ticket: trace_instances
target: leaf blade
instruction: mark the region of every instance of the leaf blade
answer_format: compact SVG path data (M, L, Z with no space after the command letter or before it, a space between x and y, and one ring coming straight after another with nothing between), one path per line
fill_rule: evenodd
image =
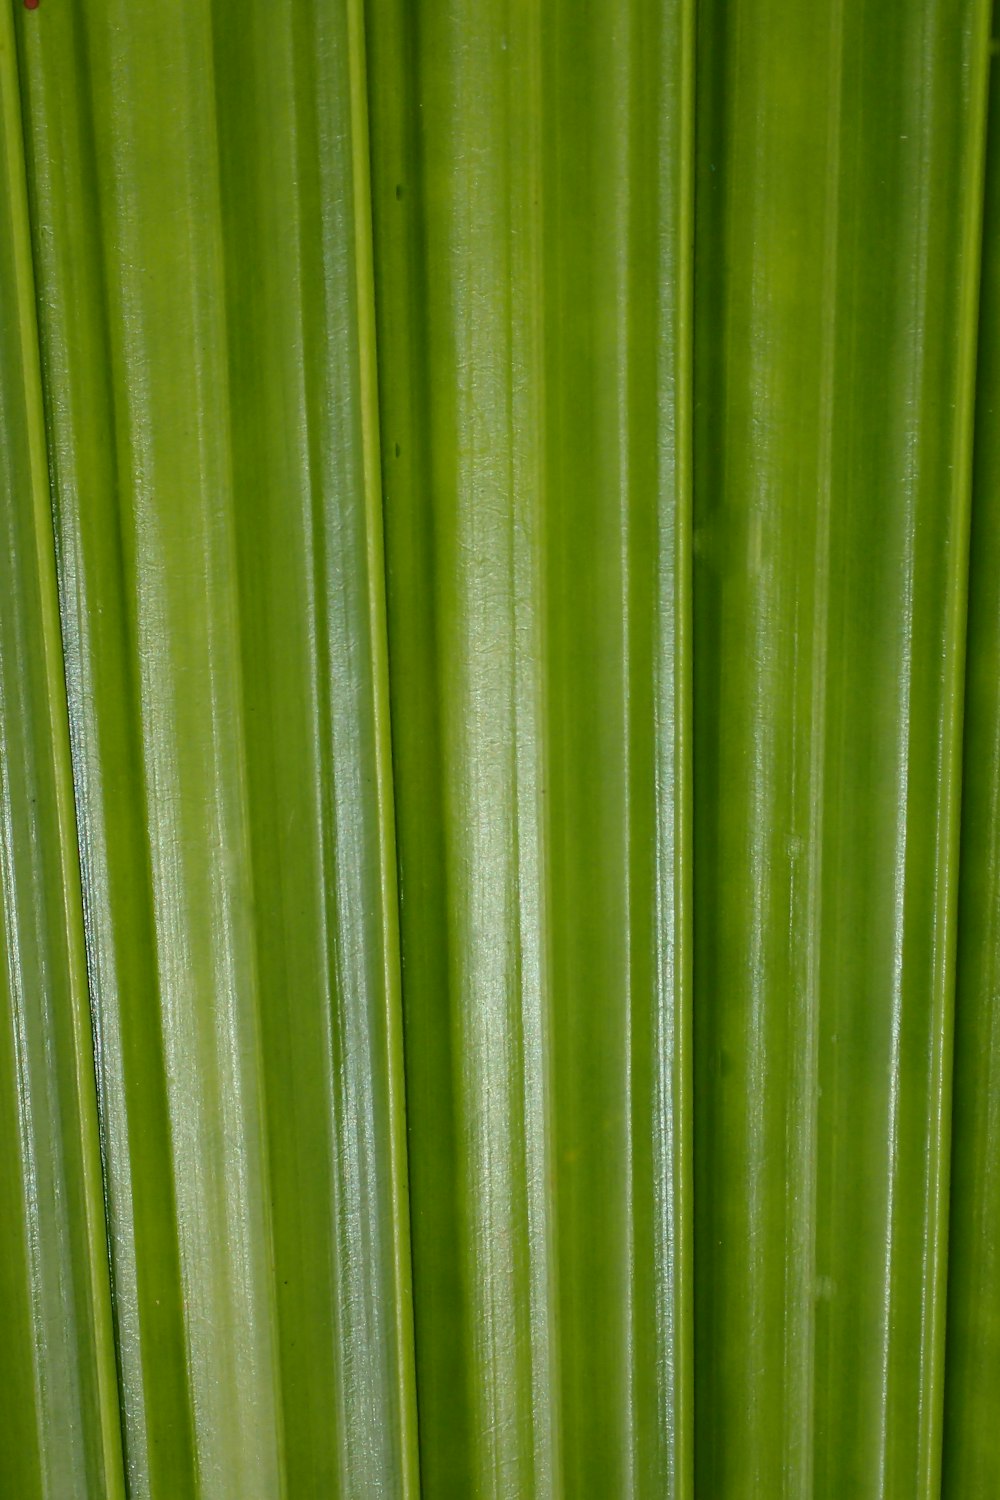
M995 65L991 70L976 419L971 544L955 1035L951 1205L942 1495L988 1495L1000 1481L1000 1449L994 1421L996 1387L998 1202L996 1122L991 1102L997 1095L998 1046L995 997L1000 944L1000 910L997 903L998 775L997 733L1000 717L997 689L1000 643L997 586L1000 540L997 523L997 457L993 417L997 385L998 295L996 241L1000 203L1000 100Z
M356 7L191 6L48 13L26 43L36 231L46 285L44 339L52 418L64 614L74 713L108 1161L130 1488L134 1494L280 1495L320 1481L335 1493L414 1492L406 1217L391 838L380 612L381 571L364 275L363 67Z
M5 1404L0 1459L5 1488L27 1497L124 1493L91 1031L55 571L15 44L9 9L0 17L0 172L0 276L4 325L0 349L0 403L3 413L3 545L0 549L0 915L6 957L1 987L4 1014L0 1092L7 1130L2 1179Z
M939 1476L951 1033L970 427L987 24L986 7L970 5L955 26L930 7L890 13L844 3L807 13L763 4L733 28L720 6L703 11L697 272L700 303L696 507L702 542L696 579L697 804L696 1133L698 1380L698 1480L715 1492L935 1494Z
M544 16L501 4L433 9L370 5L372 123L390 650L400 874L423 1489L429 1494L689 1493L688 1097L688 568L690 6L673 7L661 22L642 7L554 7ZM630 170L640 167L650 189L629 200ZM634 592L635 640L623 635L622 612ZM607 752L607 779L594 775L601 748ZM566 295L561 276L594 298Z

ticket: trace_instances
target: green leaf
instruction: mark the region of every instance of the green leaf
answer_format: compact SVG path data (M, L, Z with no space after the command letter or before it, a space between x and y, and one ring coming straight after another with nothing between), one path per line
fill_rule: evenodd
M0 1488L21 1500L295 1500L307 1496L845 1500L976 1500L1000 1487L997 1402L1000 1029L992 1018L1000 963L1000 524L994 511L998 165L990 167L967 674L966 605L990 1L552 0L175 0L9 3L0 26L0 938L0 1217Z
M952 1023L971 417L989 9L987 3L793 6L773 0L700 8L699 53L695 498L695 1060L696 1468L699 1491L709 1496L930 1497L939 1493Z
M0 933L5 959L0 975L0 1321L4 1335L0 1355L0 1490L21 1500L80 1500L97 1494L115 1500L124 1494L87 979L54 561L14 39L8 8L0 16L0 643Z
M689 1148L689 602L692 7L611 3L526 7L495 0L422 7L377 0L370 5L372 130L393 724L399 850L422 1482L425 1495L681 1495L690 1494Z
M93 995L129 1494L159 1497L412 1494L416 1483L399 1001L374 374L364 56L357 5L136 5L117 0L101 6L45 6L20 24L62 606Z
M953 1135L943 1488L945 1500L978 1500L1000 1492L1000 1429L996 1416L1000 1394L1000 1122L996 1116L1000 1090L1000 656L1000 446L997 429L1000 368L1000 87L994 64L990 97L969 589L968 656L965 690L965 740L955 1033Z

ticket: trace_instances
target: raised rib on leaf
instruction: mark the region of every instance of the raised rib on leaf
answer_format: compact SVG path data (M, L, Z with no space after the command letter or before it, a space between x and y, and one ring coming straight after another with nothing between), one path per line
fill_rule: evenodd
M0 1351L0 1492L20 1500L121 1500L124 1490L94 1073L69 743L60 638L19 97L11 9L0 13L0 943L5 960L0 971Z
M238 1497L412 1493L415 1480L393 878L372 353L363 51L357 5L278 3L113 4L41 7L23 40L63 607L97 1030L127 1462L132 1495Z
M711 0L700 9L695 472L695 1048L696 1482L706 1495L929 1500L937 1494L940 1456L950 1080L971 407L989 5L969 0L956 5Z
M494 0L421 7L375 0L368 7L392 704L398 821L422 1482L427 1496L688 1495L690 1465L687 1067L688 929L689 212L691 7L608 3L525 6Z

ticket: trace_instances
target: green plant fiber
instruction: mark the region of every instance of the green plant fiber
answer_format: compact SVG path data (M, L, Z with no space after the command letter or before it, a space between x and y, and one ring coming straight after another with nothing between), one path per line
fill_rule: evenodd
M987 0L18 0L3 0L0 45L0 1500L993 1500L1000 1491L1000 450L995 436L1000 328L1000 107Z

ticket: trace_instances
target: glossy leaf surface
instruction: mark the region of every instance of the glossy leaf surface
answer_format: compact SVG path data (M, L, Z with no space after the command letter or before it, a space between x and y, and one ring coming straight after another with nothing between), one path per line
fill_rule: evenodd
M697 1490L709 1496L930 1497L939 1493L950 1096L969 475L988 6L827 4L808 7L754 0L735 8L710 0L699 8L695 528L695 1189Z
M978 306L990 0L548 0L9 0L0 34L3 180L0 184L0 1320L0 1492L28 1500L297 1500L315 1496L618 1500L980 1500L1000 1488L996 1158L1000 597L995 452L997 162L990 167L982 311ZM973 406L978 419L967 640Z
M363 43L356 6L52 6L24 19L21 36L60 576L97 1043L126 1458L133 1497L409 1494L414 1458L405 1181L373 345Z
M92 1045L59 625L13 28L7 10L0 17L0 529L0 933L4 956L0 979L0 1381L4 1395L0 1423L0 1492L24 1500L80 1500L92 1496L122 1497L122 1467Z
M692 13L689 6L464 4L412 7L376 1L369 7L382 426L412 1195L421 1471L425 1495L688 1495L690 1474L688 1025L688 614L690 467L690 138Z

